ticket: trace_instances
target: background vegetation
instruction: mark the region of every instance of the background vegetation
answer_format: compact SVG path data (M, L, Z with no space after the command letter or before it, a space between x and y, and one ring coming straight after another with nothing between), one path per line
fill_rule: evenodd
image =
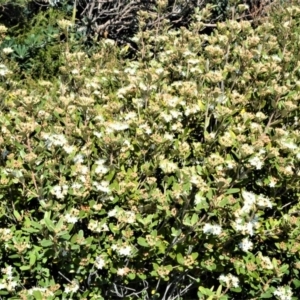
M0 255L1 259L0 296L4 299L231 299L298 299L300 283L299 274L299 171L299 125L298 121L300 92L299 56L300 10L297 1L283 2L221 2L175 1L113 1L93 6L93 2L54 1L49 2L2 1L0 85ZM19 18L9 18L13 11Z

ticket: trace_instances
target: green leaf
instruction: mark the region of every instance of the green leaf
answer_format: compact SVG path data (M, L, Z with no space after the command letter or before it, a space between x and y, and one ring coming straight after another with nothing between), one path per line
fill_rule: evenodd
M135 273L129 273L128 276L128 278L132 280L135 279L136 275Z
M31 221L30 219L30 224L37 229L41 230L42 229L42 225L34 221Z
M294 284L296 288L300 287L300 280L296 279L294 279L293 281L293 285Z
M59 218L61 219L56 223L55 230L56 232L60 232L63 226L64 219L63 218Z
M146 238L140 237L139 237L137 241L139 245L145 247L149 247L149 245L145 239Z
M222 285L220 285L216 292L216 295L219 296L221 295L222 291Z
M29 228L24 227L23 226L22 231L30 233L36 233L40 232L40 230L29 227Z
M51 240L44 240L46 239L43 240L40 242L41 246L46 247L48 247L54 244L53 243Z
M32 293L36 300L43 300L43 299L42 295L40 291L34 290L36 291L32 291L34 292Z
M32 267L29 265L25 266L21 266L20 269L20 270L25 271L26 270L30 270Z
M36 260L36 256L35 252L32 252L29 254L30 258L29 262L30 266L33 266L35 264Z
M147 276L144 274L139 274L138 272L137 276L141 279L144 280L146 280Z
M20 215L18 211L14 210L13 213L17 220L17 221L21 221L22 220L22 216Z
M198 214L194 213L192 217L190 222L192 227L194 225L198 222L199 219Z
M53 232L55 228L55 226L53 222L52 222L50 218L51 218L51 212L45 212L44 219L45 224L48 229L48 230Z
M176 258L178 263L182 265L184 264L184 259L181 253L177 253L177 254Z
M259 296L262 298L273 298L274 297L273 293L267 292L262 294Z
M231 188L233 189L228 189L225 194L225 195L239 193L240 191L240 189L238 188Z
M209 296L213 296L215 294L210 290L208 289L201 286L200 285L199 290L203 295Z

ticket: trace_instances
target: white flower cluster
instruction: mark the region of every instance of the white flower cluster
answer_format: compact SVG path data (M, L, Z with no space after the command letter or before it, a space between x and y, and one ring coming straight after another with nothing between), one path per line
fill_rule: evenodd
M203 233L208 234L216 235L220 235L222 231L222 230L221 226L217 225L214 225L206 223L203 228Z
M109 170L109 169L105 164L106 160L102 159L100 159L95 162L96 166L97 165L95 169L95 173L98 174L106 174Z
M5 241L9 241L13 236L13 235L10 228L0 228L0 240Z
M117 271L117 275L122 276L128 275L126 274L131 270L127 267L123 267L125 268L119 268Z
M239 245L240 249L245 252L247 252L252 249L253 245L253 243L247 238L249 237L245 238L239 243Z
M10 73L11 73L7 67L3 64L0 64L0 74L1 76L5 76Z
M125 211L124 210L123 215L124 213L123 218L126 222L126 223L131 224L135 223L136 219L136 214L132 211Z
M124 211L124 210L117 207L108 212L108 217L113 217L117 218L119 223L126 223L131 224L135 223L136 219L136 215L134 211Z
M259 227L258 216L256 216L250 221L245 223L243 219L241 218L237 218L233 224L233 226L236 231L240 231L243 235L248 234L251 236L254 235L254 229L256 229Z
M5 290L11 291L15 289L18 285L17 281L13 280L13 270L12 266L8 266L5 268L1 269L2 273L7 277L3 279L0 282L0 290L7 289Z
M113 133L115 131L123 131L129 128L129 125L125 123L117 122L113 122L115 123L108 123L106 129L106 131L109 135L109 133Z
M270 270L274 269L274 267L272 263L270 258L267 256L263 256L261 252L260 253L259 251L258 256L260 259L262 268L265 269Z
M49 149L53 146L60 146L62 147L67 146L67 151L69 151L68 145L69 146L67 141L64 135L62 134L55 134L43 133L42 136L45 141L45 146L46 144L47 149Z
M57 185L53 187L51 191L51 194L55 195L57 199L64 199L65 197L68 193L68 187L67 185L63 185L61 186Z
M101 183L95 182L94 180L93 184L97 190L98 191L100 191L106 193L110 193L109 182L107 181L101 181Z
M15 50L11 49L13 48L7 47L2 49L3 53L7 55L13 52Z
M130 256L130 255L132 252L132 247L129 245L118 246L116 245L112 245L111 249L117 251L119 255L126 256Z
M250 165L254 167L258 170L262 169L264 162L262 156L266 151L264 149L260 149L258 153L249 159L249 161ZM246 151L246 150L250 151L247 153L250 154L254 153L254 148L251 146L246 145L244 150Z
M71 284L65 285L65 293L74 293L78 291L79 289L79 285L75 282L73 281Z
M290 287L278 287L274 292L273 294L279 298L281 300L290 300L292 299L292 295L293 295L291 290Z
M223 273L219 278L219 280L225 283L228 287L232 287L237 288L239 285L239 279L231 274L229 272L229 274L225 276Z
M293 150L299 149L298 148L298 147L293 141L283 138L279 141L279 143L281 146L282 147L286 149Z
M84 162L84 158L85 158L84 154L78 153L80 154L78 154L73 158L73 162L76 164L82 164Z
M64 217L67 223L69 223L74 224L78 222L78 220L79 210L78 210L74 208L72 208L70 212L65 215Z
M100 224L102 223L96 220L90 220L88 225L88 229L94 232L98 232L99 233L105 231L109 231L109 229L106 223Z
M95 265L97 269L102 269L105 265L106 263L103 257L101 256L97 256L95 261Z
M250 212L254 207L256 205L261 208L264 208L269 207L267 208L272 208L272 204L270 200L266 197L261 194L257 196L254 193L243 190L242 192L242 196L244 200L244 204L243 207L236 213L239 215L249 214Z
M258 156L256 156L252 157L250 160L249 158L249 162L252 166L256 167L257 171L258 170L262 169L264 163L262 159Z
M172 173L178 169L178 168L177 164L165 159L166 160L162 160L159 165L163 172L167 174L170 173Z

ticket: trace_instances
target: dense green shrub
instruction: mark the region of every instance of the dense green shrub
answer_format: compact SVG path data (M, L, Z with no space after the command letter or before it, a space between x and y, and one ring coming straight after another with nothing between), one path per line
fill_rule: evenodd
M58 72L47 80L19 79L17 64L9 47L2 49L0 114L0 249L1 260L0 295L7 299L209 299L297 299L300 283L299 278L299 143L298 102L300 98L299 59L300 8L290 5L276 10L255 29L249 21L229 20L218 24L212 35L198 34L211 15L209 7L195 13L189 29L170 30L170 22L165 20L153 30L138 32L133 39L138 48L136 60L125 59L129 47L118 47L113 40L104 40L94 45L94 53L85 53L72 36L73 22L58 19L60 33L66 35L66 43L62 44ZM0 27L1 38L5 39L5 27Z

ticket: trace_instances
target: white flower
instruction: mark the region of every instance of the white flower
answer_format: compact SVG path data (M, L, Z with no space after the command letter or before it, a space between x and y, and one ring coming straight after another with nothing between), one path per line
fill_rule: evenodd
M245 191L244 189L242 192L242 195L244 199L245 203L254 204L256 199L256 195L254 193Z
M227 284L229 284L230 279L228 278L230 277L223 275L225 274L223 274L219 276L219 280L226 283Z
M161 116L165 121L165 122L169 123L172 119L172 116L164 112L160 114L162 115Z
M84 155L82 154L77 154L73 159L73 161L75 164L78 163L80 164L83 163L84 159Z
M125 123L117 122L113 123L108 124L108 127L106 131L109 133L112 131L121 131L125 130L129 128L129 125Z
M75 190L77 189L77 190L81 188L82 186L82 184L78 183L76 183L76 182L72 184L71 188Z
M47 133L43 134L43 136L46 141L45 142L47 148L49 149L53 146L51 145L58 146L62 146L64 147L69 144L68 143L64 135L62 134L48 134Z
M102 269L105 265L105 261L101 256L97 256L96 258L95 265L97 269Z
M182 115L182 113L176 110L171 110L170 113L173 118L176 119L180 116Z
M133 119L135 119L137 116L136 112L130 112L128 113L124 116L125 121L126 120L127 121Z
M168 160L162 160L159 165L162 170L166 173L170 173L174 172L178 168L177 164L172 162Z
M87 166L81 165L79 170L79 174L80 173L84 175L86 175L88 173L89 169Z
M4 54L9 54L13 52L13 49L9 47L5 47L7 48L3 48L3 50L2 50Z
M97 137L99 138L102 137L102 133L95 131L92 133Z
M109 193L110 191L109 184L110 183L106 181L102 181L100 184L97 182L93 182L93 184L99 192L100 191L101 191L105 193Z
M194 203L196 204L194 205L197 205L205 201L206 200L205 197L201 196L201 194L197 193L195 197Z
M274 269L274 267L269 257L265 256L263 256L259 251L259 257L261 261L261 264L264 269L268 269L269 270Z
M203 228L203 232L206 234L220 235L222 231L222 230L221 226L217 225L213 225L206 223Z
M227 167L229 169L233 169L234 167L234 163L231 161L226 161Z
M236 288L239 286L239 279L231 274L229 274L226 276L222 274L221 276L220 274L219 280L226 283L227 286L232 286Z
M271 177L270 179L269 186L270 187L272 188L276 186L277 180L275 178Z
M113 217L117 215L117 211L114 207L114 209L109 211L108 214L109 217Z
M235 289L236 288L239 286L239 279L236 277L232 275L231 274L231 279L232 285Z
M65 215L65 220L68 222L66 223L70 223L75 224L78 220L79 219L75 216L73 216L68 213Z
M257 204L259 207L263 207L263 208L265 207L272 208L272 204L270 200L268 199L270 198L264 197L264 196L260 194L257 198Z
M252 166L256 167L257 170L260 170L262 167L264 163L263 162L259 157L255 156L249 160L249 162Z
M249 234L250 236L254 235L254 228L258 228L259 226L258 218L256 215L251 221L245 224L241 218L237 218L234 223L233 226L234 227L236 231L241 231L242 234Z
M51 193L57 197L55 198L61 199L65 199L63 198L67 195L68 191L68 186L66 185L61 186L57 185L52 188Z
M132 246L126 245L128 246L123 246L118 249L119 254L124 256L128 256L130 255L132 250L131 247Z
M106 223L102 224L100 228L101 228L101 231L109 231L109 229Z
M111 246L111 249L115 251L116 250L118 249L118 246L114 244Z
M65 145L63 148L67 154L70 154L76 150L76 147L75 146Z
M95 173L98 174L106 174L109 170L109 168L103 164L98 164L96 168L95 169Z
M9 281L8 284L8 290L16 289L14 288L19 285L18 284L16 281L15 281Z
M73 282L71 283L73 284L67 285L66 285L65 289L65 293L74 293L78 291L79 287L79 285L77 283Z
M126 221L128 224L132 224L136 221L136 217L134 212L130 211L126 212L125 211Z
M127 271L126 268L119 268L117 271L117 275L122 276L126 275Z
M6 66L2 64L0 64L0 75L3 76L7 75L9 72L10 74L10 72Z
M290 140L284 140L283 138L280 142L281 145L285 148L292 150L296 150L298 147L297 145Z
M252 249L253 245L253 244L248 238L244 238L240 244L239 242L239 246L242 251L247 252L251 249Z
M293 295L291 290L290 287L278 287L274 292L273 294L279 298L281 300L290 300L292 299L292 295Z
M173 134L165 133L164 135L164 139L166 139L172 141L174 139L174 135Z

